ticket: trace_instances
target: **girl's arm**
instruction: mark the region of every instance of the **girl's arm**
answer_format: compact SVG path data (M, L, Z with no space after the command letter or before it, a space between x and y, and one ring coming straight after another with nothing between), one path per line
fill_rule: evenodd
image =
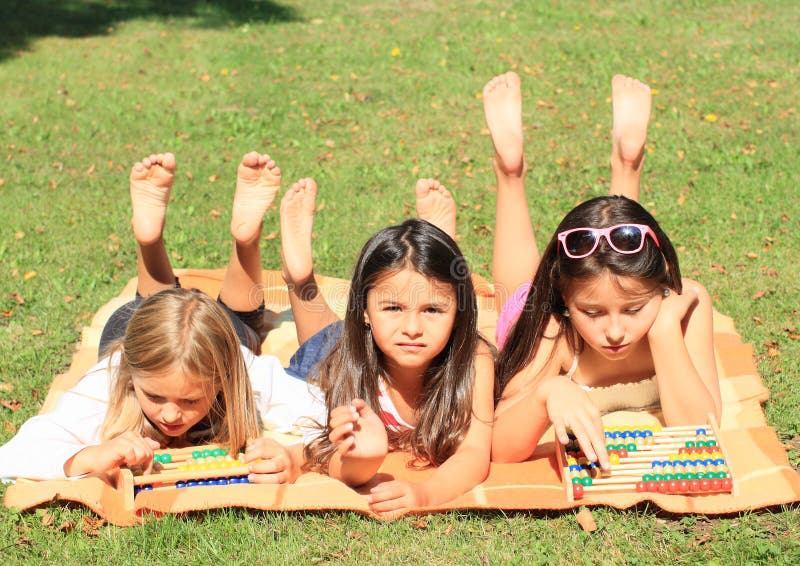
M481 343L475 359L475 377L473 393L472 418L465 437L454 454L435 470L427 480L417 483L397 481L384 482L371 489L368 500L372 511L385 516L393 516L397 513L410 508L442 504L465 493L486 479L489 473L493 415L493 400L494 366L493 356L485 344Z
M96 472L107 472L125 466L142 466L147 474L152 467L154 450L159 448L160 444L155 440L143 437L138 433L128 431L112 439L97 445L85 447L67 460L63 466L64 473L69 477Z
M65 463L83 449L99 443L99 432L108 407L108 359L95 367L71 389L63 393L55 408L50 412L35 416L24 423L14 437L0 448L0 477L21 477L35 479L62 479L71 475L65 468Z
M247 479L252 483L284 484L294 483L301 472L305 459L302 441L289 445L283 445L273 439L260 437L248 443L245 453L245 462L250 465L250 472Z
M565 444L569 441L567 429L573 433L587 457L593 461L598 461L605 470L611 466L606 451L601 413L580 387L565 376L558 374L562 365L557 354L550 358L549 348L544 344L532 363L510 381L496 409L492 443L492 460L498 462L522 462L532 455L546 430L552 422L557 441ZM538 375L549 376L537 380ZM542 356L548 361L542 363Z
M711 297L702 285L689 279L683 279L683 294L673 294L663 299L656 319L648 334L648 339L657 377L661 406L666 423L670 426L705 423L710 412L719 418L721 411L721 398L713 345L713 319Z
M367 482L377 473L388 452L388 439L385 425L374 411L361 399L355 399L348 405L337 407L332 410L329 421L331 431L328 437L331 443L337 445L337 450L332 456L328 466L328 476L339 480L350 486L357 487Z

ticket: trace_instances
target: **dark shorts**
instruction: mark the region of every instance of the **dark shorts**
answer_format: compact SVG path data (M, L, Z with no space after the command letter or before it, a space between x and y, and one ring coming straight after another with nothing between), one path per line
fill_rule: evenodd
M327 326L299 347L292 357L286 370L287 374L301 380L306 380L316 365L326 357L333 347L341 334L342 322L338 321ZM243 312L231 309L219 299L217 300L229 317L241 344L257 354L260 352L264 310L263 305L256 310ZM118 308L109 318L102 331L99 347L99 358L105 357L110 344L123 339L130 319L138 307L145 299L137 293L135 299Z

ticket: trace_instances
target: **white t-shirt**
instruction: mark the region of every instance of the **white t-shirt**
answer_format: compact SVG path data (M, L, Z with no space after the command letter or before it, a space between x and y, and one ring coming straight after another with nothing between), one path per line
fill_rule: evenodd
M116 360L105 358L99 362L71 389L63 393L56 407L50 412L33 417L24 423L15 436L0 448L0 478L65 479L63 467L66 461L85 447L100 444L99 433L108 408L110 384L115 372ZM318 388L288 375L276 357L266 355L257 357L251 351L242 347L254 395L255 403L266 429L278 432L294 432L308 436L317 434L302 425L310 418L323 424L327 421L323 396Z

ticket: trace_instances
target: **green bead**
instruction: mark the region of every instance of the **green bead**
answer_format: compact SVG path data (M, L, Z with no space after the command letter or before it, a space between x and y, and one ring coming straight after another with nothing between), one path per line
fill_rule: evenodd
M717 442L714 440L711 440L707 441L707 446L712 447L713 447L717 446Z
M677 473L675 474L674 475L674 479L678 481L686 479L686 474L681 473Z
M697 447L707 447L708 445L709 444L705 441L697 441L696 444Z
M592 484L592 478L590 477L584 477L586 478L581 478L581 482L580 483L585 486L591 486Z
M666 481L670 481L674 479L675 479L673 474L669 473L667 473L663 475L663 480Z
M197 459L201 457L202 457L202 452L198 450L196 450L192 452L192 459Z
M580 484L581 482L581 478L579 477L572 477L571 482L573 485L576 484Z
M653 481L660 481L664 480L664 475L662 474L654 474L653 477Z
M212 455L212 450L206 449L202 451L201 456L205 458L206 457L208 457Z
M696 447L696 443L693 441L687 441L686 443L686 447L689 448Z
M626 448L628 452L635 452L637 449L637 445L634 443L630 443L626 445Z
M654 479L654 475L652 474L644 474L642 477L642 481L647 482L653 481Z
M698 479L696 473L688 473L686 474L685 475L685 479L689 480L693 480Z

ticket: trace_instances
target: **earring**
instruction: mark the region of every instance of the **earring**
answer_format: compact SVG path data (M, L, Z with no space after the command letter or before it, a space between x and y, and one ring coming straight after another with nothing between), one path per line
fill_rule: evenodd
M664 288L663 291L663 295L664 297L668 297L670 294L670 289L668 288Z
M570 318L570 314L568 310L569 309L564 309L563 313L562 311L562 316L565 318Z

